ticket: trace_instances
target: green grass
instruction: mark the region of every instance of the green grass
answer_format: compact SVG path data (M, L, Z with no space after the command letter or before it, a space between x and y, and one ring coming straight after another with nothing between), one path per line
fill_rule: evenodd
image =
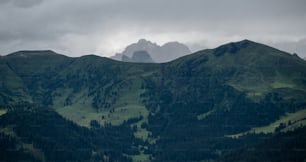
M97 113L94 109L89 107L84 107L78 106L72 105L74 106L68 106L61 108L57 108L56 111L61 115L68 119L73 121L78 124L82 126L89 127L90 121L92 120L96 120L98 121L102 118L102 114L101 113Z
M140 154L139 155L135 155L129 156L132 158L133 162L147 162L151 161L150 158L151 155L149 154L144 154L144 153L141 149L141 147L144 147L142 146L138 146L138 148L140 152ZM145 148L147 148L146 145Z
M233 135L228 135L228 137L236 138L246 134L249 133L257 133L255 134L263 133L268 134L266 133L271 133L275 132L275 128L276 128L282 123L286 124L288 126L284 129L280 131L286 131L293 130L298 127L306 125L306 109L304 109L293 113L288 113L284 116L283 116L278 120L265 126L252 128L251 130L237 134ZM288 123L290 120L292 124L290 125L288 125Z
M140 97L144 90L142 89L141 88L141 79L136 77L131 77L133 78L129 78L129 86L125 88L120 90L120 95L117 100L113 107L115 111L115 112L106 116L105 120L108 120L105 122L109 122L115 125L121 124L124 120L129 120L127 119L143 116L145 122L146 119L147 121L148 111L143 104ZM138 126L140 129L140 124Z
M199 120L202 120L206 118L208 116L216 110L212 110L210 111L209 111L206 113L201 114L197 116L198 121Z
M274 82L270 85L274 88L294 88L295 86L295 85L291 83L288 83L276 81Z
M118 97L115 104L110 108L102 108L98 110L92 108L91 104L91 99L86 94L86 90L79 93L75 94L72 101L73 105L67 106L60 108L56 108L57 112L68 119L73 121L82 126L89 127L90 120L97 120L102 126L106 123L110 123L113 125L119 125L131 118L140 117L138 116L143 116L143 122L147 121L148 111L142 103L140 98L140 94L144 91L141 87L141 79L136 77L132 77L128 79L129 86L120 89ZM66 96L72 92L63 91L62 96L57 98L55 103L56 107L60 107L63 103ZM146 138L148 132L143 129L139 129L139 133L138 131L135 136L139 137ZM141 123L139 123L137 128L140 128ZM111 110L115 110L112 113Z
M148 123L147 117L149 113L149 111L147 111L143 119L138 122L137 123L132 125L132 126L136 125L137 126L137 130L134 134L135 137L141 139L145 141L146 140L148 140L149 135L151 132L146 129L141 128L141 125L144 123ZM149 142L153 140L151 139L149 139Z
M128 119L137 117L142 116L144 116L145 119L147 116L148 112L145 107L137 105L127 105L127 106L116 108L114 113L108 113L104 121L107 122L111 123L114 125L118 125L122 124L124 120L128 120Z
M146 117L148 113L146 109L144 107L140 106L128 105L128 106L116 108L115 107L114 112L111 113L109 110L102 110L97 112L95 109L91 108L84 108L69 106L58 109L56 109L57 112L67 118L73 121L82 126L88 127L91 125L89 125L91 120L97 120L102 126L106 123L110 123L113 125L119 125L131 118L139 117L141 115Z
M0 109L0 116L1 116L7 113L7 110L5 109Z
M132 156L131 157L133 161L134 162L148 162L151 160L149 159L150 155L145 154L141 153L140 155L136 155Z
M147 109L145 107L137 105L126 105L128 106L114 108L114 112L111 113L109 110L102 110L97 112L95 109L86 107L71 106L67 106L62 108L56 109L57 112L68 119L73 121L82 126L89 127L90 121L93 120L97 120L102 126L106 123L110 123L113 125L119 125L131 118L142 116L145 118L147 117L148 113Z
M136 127L138 128L134 135L137 139L138 138L145 140L149 138L148 137L150 133L148 130L141 128L138 126Z
M272 133L274 132L276 127L278 127L281 123L285 123L286 124L290 121L296 124L303 124L301 123L306 117L306 109L293 113L288 113L284 116L282 117L278 120L272 123L267 126L262 127L258 127L254 128L250 131L248 132L263 133ZM292 126L288 126L287 129L287 130L291 129Z
M266 95L264 94L268 92L268 88L252 86L243 86L235 83L235 84L232 83L228 84L234 88L239 91L244 92L246 93L247 97L248 98L255 102L259 102L259 101Z

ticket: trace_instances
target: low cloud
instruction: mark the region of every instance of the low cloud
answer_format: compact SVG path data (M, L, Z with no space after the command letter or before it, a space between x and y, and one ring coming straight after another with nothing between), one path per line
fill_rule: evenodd
M41 3L43 1L41 0L13 0L14 5L18 7L25 8L27 8L32 7Z
M105 56L109 56L122 51L124 47L142 38L161 44L170 41L178 41L189 45L194 51L206 48L213 48L223 43L245 39L249 39L272 45L285 47L297 42L297 47L289 49L299 51L304 50L303 43L298 43L306 38L306 1L302 0L260 0L256 1L250 0L189 0L156 0L152 1L134 0L52 0L48 1L36 0L0 0L0 54L5 54L19 50L30 49L49 49L72 56L79 56L84 54L93 53ZM302 52L295 52L305 56Z
M7 5L9 4L15 7L25 8L29 8L40 4L40 2L41 4L43 0L1 0L0 3L0 5Z

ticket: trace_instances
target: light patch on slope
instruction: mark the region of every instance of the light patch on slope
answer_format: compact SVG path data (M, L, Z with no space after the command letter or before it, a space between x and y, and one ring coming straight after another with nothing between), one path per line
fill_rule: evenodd
M96 120L102 125L109 124L115 125L119 125L131 118L136 118L141 116L145 119L147 119L148 111L145 107L141 101L140 95L145 90L141 89L141 83L142 83L140 78L130 78L127 82L130 84L125 87L120 89L118 98L115 104L109 108L93 109L88 99L84 99L88 95L83 95L87 93L79 93L78 95L74 96L74 100L72 101L72 105L56 108L56 111L61 115L68 119L73 121L82 126L89 127L91 120ZM60 102L62 104L64 100L62 98Z
M265 126L252 128L251 130L244 132L232 135L226 135L226 137L237 138L238 138L249 133L253 133L257 134L262 133L268 134L266 133L274 133L276 128L280 126L282 123L286 125L286 127L280 131L286 131L293 130L296 128L306 125L306 109L304 109L293 113L288 113L284 116L283 116L278 120ZM290 125L287 123L291 122L291 124Z
M0 109L0 116L1 116L7 113L7 110L5 109Z
M270 85L274 88L294 88L295 86L295 85L291 83L281 82L276 81L274 82Z

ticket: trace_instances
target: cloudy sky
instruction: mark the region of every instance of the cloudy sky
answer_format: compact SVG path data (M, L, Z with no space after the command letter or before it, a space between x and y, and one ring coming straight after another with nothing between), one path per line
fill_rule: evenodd
M161 45L169 41L178 41L186 44L194 51L206 48L213 48L224 43L246 39L268 44L286 51L298 53L302 57L306 57L306 0L0 0L0 54L4 55L19 50L36 50L49 49L71 56L78 56L92 53L103 56L110 56L117 52L121 52L126 46L137 41L142 38L153 41Z

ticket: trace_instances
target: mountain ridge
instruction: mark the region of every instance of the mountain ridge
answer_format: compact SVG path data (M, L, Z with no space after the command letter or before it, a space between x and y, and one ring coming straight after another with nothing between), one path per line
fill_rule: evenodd
M283 71L294 63L298 66L296 73L301 73L298 75L304 75L303 68L305 68L305 61L294 56L270 47L247 40L244 40L239 42L226 44L213 49L203 50L195 53L191 55L180 58L169 63L168 64L176 68L183 62L190 62L192 66L210 66L214 68L214 70L228 70L228 68L234 68L233 70L244 67L246 75L242 77L249 77L248 82L254 80L257 84L261 83L265 86L265 77L270 83L269 79L270 75L281 75L278 77L287 77L290 73L283 74L273 73L267 71L266 74L260 74L264 77L262 81L256 81L257 78L252 77L253 74L247 71L257 69L262 72L262 68L270 66L272 71L275 66L283 68ZM6 62L11 68L12 71L23 71L27 73L27 75L38 73L36 69L47 68L52 69L54 64L60 64L60 69L67 68L75 63L78 66L82 66L86 64L89 66L94 66L89 64L94 63L102 67L105 66L112 66L113 64L117 64L121 66L133 66L134 63L128 64L119 62L106 58L94 55L90 55L73 58L58 54L56 55L48 55L51 51L44 51L47 55L49 59L35 60L24 60L21 56L20 59L12 58L18 53L25 55L23 51L10 54L0 59ZM245 91L251 91L248 93L261 93L261 91L254 91L249 87L253 87L246 83L243 86L240 81L235 79L230 83L233 87ZM264 54L260 54L262 50L273 50ZM30 68L23 64L27 62L34 62L29 64ZM248 44L252 50L251 53L247 48ZM227 56L227 54L232 54L235 53L235 56ZM84 63L79 64L76 61L79 60ZM274 55L278 57L278 59L273 59ZM285 81L288 82L293 86L295 85L290 83L293 81ZM284 55L274 54L276 53L286 54ZM32 65L38 66L32 69ZM235 77L241 76L241 74L237 74ZM240 51L239 51L235 51L238 47ZM60 60L55 56L60 56ZM34 53L38 53L42 51L37 51ZM244 48L246 51L241 52ZM157 67L162 65L156 64ZM255 60L262 60L265 62L259 61ZM35 61L39 61L38 65ZM185 67L185 63L181 64ZM13 64L19 65L17 66L13 66ZM265 89L265 87L261 87L261 89ZM220 54L224 57L219 57ZM31 54L33 51L27 53ZM253 52L257 50L259 52ZM40 56L44 56L41 53ZM53 54L57 53L51 52Z
M177 42L169 42L162 45L161 46L157 44L150 41L148 41L144 39L140 39L137 43L133 43L126 47L124 51L121 53L117 53L115 56L109 57L116 60L123 61L122 57L126 56L131 58L134 52L141 51L147 51L150 55L152 57L153 61L158 63L167 62L171 61L177 58L191 53L191 52L187 46L181 43Z
M245 134L237 139L232 139L230 135L250 132L254 128L266 126L276 121L281 121L281 117L289 113L302 112L306 107L306 61L295 56L255 42L245 40L238 42L222 45L214 49L203 50L167 63L134 63L117 61L99 56L91 55L73 58L56 55L42 55L27 59L22 56L5 56L0 58L0 107L9 110L13 108L12 114L17 113L14 107L30 104L39 105L50 108L54 113L74 122L85 129L109 128L115 134L118 127L125 126L133 129L126 131L134 136L131 140L123 141L127 148L131 147L132 152L121 151L134 159L146 158L142 161L190 161L215 160L229 149L235 149L241 147L245 141L250 144L260 141L262 135L256 131L251 135ZM306 114L300 114L299 120L297 124L306 125ZM290 126L282 124L278 129L285 130L290 130ZM9 124L14 124L13 116ZM31 114L32 109L24 112ZM1 116L7 117L5 111ZM268 132L277 133L274 129ZM0 130L7 128L5 124ZM266 134L267 138L272 136ZM138 143L136 147L133 143ZM112 136L106 137L112 139Z

